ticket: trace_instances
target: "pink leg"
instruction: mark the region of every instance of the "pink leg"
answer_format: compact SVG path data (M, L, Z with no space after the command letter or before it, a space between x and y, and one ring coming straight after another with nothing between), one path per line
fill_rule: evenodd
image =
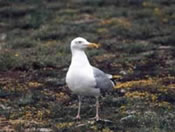
M99 113L99 99L100 98L96 97L96 116L95 117L96 121L100 120Z
M78 106L78 112L76 117L74 118L78 119L81 119L80 115L81 103L81 98L82 97L78 96L78 101L79 99Z

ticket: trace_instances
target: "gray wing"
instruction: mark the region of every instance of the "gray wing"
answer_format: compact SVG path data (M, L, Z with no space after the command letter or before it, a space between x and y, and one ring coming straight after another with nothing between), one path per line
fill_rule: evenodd
M106 74L102 71L95 67L93 67L93 72L95 77L96 83L95 89L96 88L100 88L101 91L105 91L104 92L109 90L112 89L113 85L112 81L110 80L108 75L110 74Z

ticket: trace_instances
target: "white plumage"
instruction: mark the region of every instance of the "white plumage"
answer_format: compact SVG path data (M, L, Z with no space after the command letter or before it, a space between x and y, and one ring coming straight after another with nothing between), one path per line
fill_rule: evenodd
M89 62L87 57L84 51L87 47L99 47L97 44L88 42L86 39L79 37L78 37L73 40L72 39L71 46L72 58L70 66L66 76L66 82L68 86L73 93L78 95L79 99L79 103L78 112L76 118L79 119L80 119L80 112L81 100L81 96L95 96L96 98L96 120L99 120L99 116L98 111L99 104L98 97L99 97L101 92L103 92L107 91L113 87L113 84L109 78L112 76L110 75L105 73L97 68L93 67Z

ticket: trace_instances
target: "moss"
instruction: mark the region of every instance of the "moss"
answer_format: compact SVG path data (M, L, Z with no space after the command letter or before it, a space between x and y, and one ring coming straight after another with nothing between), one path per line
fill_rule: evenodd
M0 69L0 120L3 132L7 130L20 131L96 131L109 132L114 131L121 132L125 131L130 132L155 132L168 132L174 131L175 118L174 107L175 96L174 89L175 81L173 68L174 64L174 8L174 0L159 0L155 1L145 0L126 0L122 1L110 0L96 0L92 1L84 0L68 0L64 1L32 0L28 1L22 0L0 0L0 8ZM108 73L115 75L114 78L117 84L111 94L100 100L100 116L104 119L97 122L88 118L95 116L95 99L89 98L84 98L81 111L82 119L78 121L73 120L73 116L75 116L77 111L77 98L72 94L65 84L65 74L70 63L71 55L69 45L71 40L78 36L82 36L93 42L101 43L101 49L88 51L91 64L99 68Z
M116 88L129 88L137 86L139 86L143 87L151 85L156 85L156 82L152 79L147 79L149 80L145 80L131 81L117 84L115 87Z
M74 122L66 122L64 123L57 123L56 126L58 129L67 128L69 128L73 126L74 124Z

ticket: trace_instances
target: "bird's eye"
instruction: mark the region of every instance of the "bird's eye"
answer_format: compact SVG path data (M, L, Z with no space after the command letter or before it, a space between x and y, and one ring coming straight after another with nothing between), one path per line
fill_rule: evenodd
M78 41L78 44L81 44L82 42L83 41Z

